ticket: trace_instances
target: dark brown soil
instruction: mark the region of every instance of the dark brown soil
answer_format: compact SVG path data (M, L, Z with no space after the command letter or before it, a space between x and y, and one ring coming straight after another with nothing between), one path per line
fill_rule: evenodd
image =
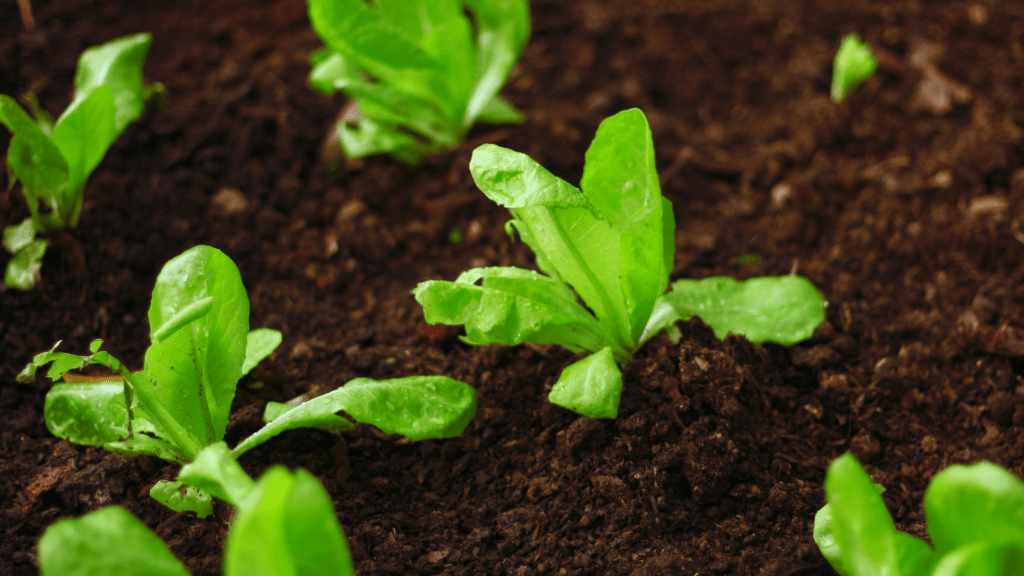
M411 443L362 426L342 436L312 431L290 431L242 459L254 476L276 463L312 470L333 496L361 574L637 574L831 574L810 537L814 513L823 503L822 483L829 460L851 449L887 489L884 496L900 528L922 535L921 497L930 477L949 464L987 459L1024 473L1024 287L1022 124L1024 109L1024 5L1013 2L677 1L673 0L533 1L534 35L505 94L529 116L522 127L476 128L469 143L412 171L385 157L349 164L332 174L318 158L323 138L344 100L316 95L306 86L307 57L318 45L299 0L184 0L180 2L36 0L37 32L22 31L14 2L0 2L0 94L35 92L52 112L67 105L76 58L82 49L128 33L151 31L155 38L145 71L170 89L167 113L151 110L119 140L89 182L81 226L56 240L46 257L40 291L0 293L0 574L36 574L35 542L48 524L111 504L125 506L158 532L195 574L219 574L227 509L206 520L177 518L146 495L153 482L174 477L177 468L152 458L131 460L56 440L46 431L41 412L49 381L15 385L14 376L34 355L62 339L66 351L82 353L94 337L129 365L140 367L148 336L146 313L155 276L165 261L197 243L215 245L237 261L252 297L252 326L278 328L285 345L240 385L229 442L254 430L264 402L337 387L352 378L441 373L472 383L480 393L480 412L462 439ZM475 189L467 168L472 147L490 141L527 153L558 175L578 182L586 147L603 117L633 105L645 110L652 126L666 196L673 201L678 225L674 278L728 274L742 277L798 271L816 282L830 302L827 322L812 340L790 349L732 338L719 343L698 320L684 326L681 344L655 339L627 369L620 419L594 422L545 403L546 391L573 356L555 347L465 347L452 329L428 329L410 291L417 282L484 265L532 266L532 255L501 230L508 216ZM842 106L827 100L831 58L842 35L853 30L881 49L882 70ZM17 191L0 202L0 223L19 222L27 213ZM249 204L229 215L212 200L224 188L238 189ZM448 242L451 229L462 231L463 243Z

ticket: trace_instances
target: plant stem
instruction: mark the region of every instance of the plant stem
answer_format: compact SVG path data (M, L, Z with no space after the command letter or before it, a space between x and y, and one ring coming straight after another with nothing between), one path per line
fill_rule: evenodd
M31 0L17 0L19 11L23 26L26 31L33 31L36 25L31 6Z

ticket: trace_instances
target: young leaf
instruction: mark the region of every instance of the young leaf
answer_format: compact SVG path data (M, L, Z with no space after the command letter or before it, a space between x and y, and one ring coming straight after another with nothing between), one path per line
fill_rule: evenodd
M314 428L324 430L330 432L342 432L350 430L354 427L353 422L335 414L322 414L318 416L310 415L307 417L303 417L304 423L303 427ZM289 404L274 402L268 402L265 409L263 419L264 423L268 424L290 411L294 410L297 407Z
M526 342L538 344L560 344L575 352L599 350L607 346L610 338L605 329L577 302L576 297L563 283L535 272L516 268L475 268L462 274L455 282L429 281L420 283L413 293L423 307L426 321L432 324L466 325L467 334L466 341L472 344L496 344L514 345ZM629 354L619 347L618 354L624 358ZM483 285L477 287L476 282L482 279Z
M839 573L850 576L860 576L870 574L897 574L898 560L895 539L896 530L890 515L870 478L852 455L848 453L833 461L828 470L825 482L826 497L831 513L831 533L834 540L832 546L840 552L843 562L840 566L832 565Z
M922 573L931 576L1008 576L1024 574L1024 546L1019 542L987 541L980 541L969 545L955 549L942 557L932 572Z
M165 543L129 512L119 507L107 507L77 519L62 520L50 526L40 539L37 548L40 572L44 576L90 576L104 574L123 576L188 576L187 570L173 555Z
M893 521L879 495L880 491L853 456L848 453L833 461L828 470L825 483L827 505L816 514L814 526L814 539L823 555L841 576L871 576L879 574L890 574L896 576L928 576L938 557L925 542L908 534L897 532Z
M44 410L45 421L48 429L54 436L66 439L75 444L102 447L110 443L119 441L127 437L128 432L126 426L129 420L125 400L124 381L111 381L107 382L59 383L54 385L45 397Z
M333 391L308 401L279 415L258 431L241 442L233 451L235 457L287 430L303 427L319 427L324 422L324 418L343 410L358 422L371 424L390 434L401 434L413 440L432 438L445 438L460 435L476 411L476 391L464 383L442 376L415 376L381 381L364 378L358 378Z
M241 375L246 375L257 365L264 359L270 355L281 343L283 339L281 332L272 329L264 328L252 330L248 333L247 340L245 358L241 371Z
M26 291L32 289L39 281L42 260L48 245L47 241L43 239L36 239L16 252L9 261L5 273L4 284L9 288Z
M330 497L317 479L303 469L291 474L282 467L275 467L267 472L241 502L226 543L224 554L224 576L274 575L317 576L324 575L355 576L353 563Z
M226 428L230 407L246 356L249 309L249 302L237 268L231 260L219 250L206 246L197 246L169 261L158 275L149 312L149 318L154 341L146 353L143 376L154 384L145 391L205 447L222 438ZM165 324L176 322L179 314L203 303L208 298L214 298L205 314L191 321L186 328L176 331L159 341L155 339Z
M118 135L132 122L136 121L143 113L145 101L152 92L152 88L144 86L142 70L148 50L152 42L150 33L139 33L114 40L99 46L89 48L83 52L79 59L75 79L75 96L76 100L99 86L109 86L112 90L115 108L114 129Z
M254 485L253 481L243 470L223 441L209 445L200 451L194 460L182 467L177 479L181 483L191 486L220 499L238 508L251 491Z
M150 490L151 497L176 512L190 511L196 513L198 518L203 519L213 513L212 496L194 487L185 485L181 482L172 482L160 480Z
M649 337L680 319L686 320L696 315L712 328L717 338L723 339L730 333L743 335L753 343L774 342L789 346L808 338L825 318L825 306L823 296L810 281L801 276L790 275L774 277L760 277L742 281L722 276L696 280L682 279L673 283L671 291L660 298L657 312L651 316L651 323L644 335Z
M946 554L955 549L978 543L1013 541L1024 547L1024 483L1006 470L988 462L980 462L969 466L953 465L943 470L933 478L925 494L924 508L929 534L938 554Z
M614 359L611 349L607 347L571 365L564 370L548 396L550 402L591 418L616 418L622 389L622 375Z
M839 103L845 100L851 91L871 77L877 68L877 62L869 45L860 41L859 37L855 34L848 34L843 39L834 59L831 97L834 102Z
M310 81L316 89L328 93L342 89L356 102L360 115L344 119L337 127L339 141L350 159L378 153L391 153L404 162L414 164L427 154L457 145L476 120L485 114L489 121L518 121L522 118L508 102L496 98L529 36L528 4L523 0L478 0L466 3L460 0L377 0L371 3L360 0L308 0L309 17L315 31L327 43L328 51L315 53Z

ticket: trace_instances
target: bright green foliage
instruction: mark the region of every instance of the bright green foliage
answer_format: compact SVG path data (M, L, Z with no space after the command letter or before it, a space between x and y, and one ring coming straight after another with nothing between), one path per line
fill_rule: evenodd
M825 483L827 505L816 514L813 536L824 556L841 576L891 575L896 576L1010 576L1024 573L1024 483L1002 468L986 461L968 466L953 465L934 476L925 494L924 507L928 530L934 549L923 540L897 530L879 495L879 491L853 456L847 453L830 464Z
M580 190L560 179L525 155L492 144L476 148L469 168L479 188L493 201L510 209L514 218L506 225L534 250L541 273L509 267L471 269L452 282L427 280L413 291L429 323L465 325L468 344L559 344L574 352L601 352L601 358L586 358L565 370L548 400L588 416L607 418L616 416L622 378L616 363L626 363L643 343L678 320L700 315L720 333L751 333L752 340L791 343L807 337L824 317L824 302L819 292L804 279L776 278L730 284L720 279L679 282L665 295L673 262L675 224L671 203L661 195L651 134L643 112L633 108L603 121L588 151Z
M224 559L224 572L225 576L246 575L344 576L355 574L353 563L330 496L316 478L302 469L293 474L279 466L268 470L240 505L225 546Z
M10 96L0 95L0 123L13 133L7 160L9 184L12 188L19 179L31 216L19 225L7 227L4 234L4 245L13 255L4 278L8 287L27 290L35 285L46 244L44 240L33 240L36 234L77 227L83 204L85 182L113 143L129 124L141 116L145 100L160 87L143 85L142 68L152 37L145 33L122 38L84 51L80 57L76 73L74 99L55 123L46 112L36 109L35 121ZM18 228L17 241L8 237L14 228ZM34 97L29 101L37 108Z
M861 41L856 34L848 34L843 39L840 47L835 56L833 67L833 76L831 90L831 98L835 103L840 103L846 99L852 90L866 81L873 75L877 68L878 64L869 45Z
M565 369L549 394L549 401L555 404L594 418L613 418L617 416L622 387L622 376L615 362L609 346L571 365Z
M238 380L275 349L282 339L279 332L267 329L248 331L249 303L238 269L226 254L207 246L197 246L168 262L158 275L149 313L152 343L146 353L143 371L134 374L100 348L102 341L93 341L88 357L52 351L38 354L18 377L22 382L32 381L38 368L52 363L46 375L55 381L69 371L93 364L106 365L124 380L95 383L57 383L48 392L43 409L47 426L55 436L129 455L148 454L179 463L192 462L202 450L222 440ZM286 430L306 426L336 431L351 428L352 422L334 414L343 409L353 418L414 439L451 437L461 434L476 410L476 392L465 384L439 375L382 380L356 379L341 388L294 408L272 403L273 419L235 449L236 456ZM205 511L204 494L192 495L185 490L178 499L171 492L181 486L162 486L154 496L176 510Z
M522 115L498 93L508 77L530 34L529 5L523 0L311 0L307 3L312 27L328 46L313 57L312 86L328 95L341 89L358 104L357 112L338 125L338 138L349 159L388 152L408 164L415 164L424 156L459 144L476 120L492 123L521 123Z
M204 518L213 513L212 500L211 496L195 487L186 485L180 482L173 482L160 480L150 490L151 497L176 512L188 511L193 512L200 518Z
M700 280L681 279L673 283L671 291L660 299L649 327L656 332L679 319L686 320L696 315L712 328L717 338L724 339L729 333L742 334L752 343L774 342L789 346L809 338L819 324L825 320L825 311L818 289L806 278L795 275L774 277L758 277L743 281L724 276L710 277ZM670 324L665 326L658 325L657 320L670 320Z
M98 510L80 518L62 520L50 526L41 537L37 547L41 576L97 576L103 574L123 576L188 576L188 572L163 541L127 510L113 506Z
M316 478L302 469L292 474L282 467L271 468L256 484L246 476L224 447L225 465L236 469L245 479L235 505L238 509L228 534L224 557L224 575L229 576L350 576L355 574L351 556L330 497ZM42 576L188 576L187 570L162 541L129 512L119 507L107 507L77 519L63 520L49 527L40 540L37 549ZM218 460L205 458L200 453L200 459L207 462Z

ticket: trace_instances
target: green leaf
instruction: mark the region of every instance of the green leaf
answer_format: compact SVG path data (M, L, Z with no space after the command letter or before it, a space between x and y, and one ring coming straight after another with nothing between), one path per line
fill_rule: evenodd
M309 21L333 54L316 53L310 82L325 94L341 89L356 101L364 117L350 120L338 127L339 138L348 158L388 152L407 164L417 164L424 155L457 145L486 107L491 121L518 121L522 117L502 99L491 105L507 78L529 35L528 5L524 0L489 0L465 3L458 0L411 1L407 0L378 0L370 4L362 0L309 0ZM469 21L465 8L474 15L475 23Z
M117 381L91 383L59 383L54 385L46 395L44 407L44 416L48 430L56 437L66 439L75 444L101 447L109 443L121 441L127 436L128 414L125 401L124 383Z
M933 478L925 494L924 507L929 534L937 552L945 556L956 549L979 543L989 543L1011 541L1024 547L1024 483L1006 470L989 462L980 462L969 466L953 465L943 470Z
M538 344L559 344L575 352L599 350L615 343L600 324L577 302L575 294L563 283L535 272L516 268L475 268L462 274L456 282L431 281L420 283L414 291L415 298L423 307L426 321L431 324L466 325L466 341L472 344L497 344L514 345L526 342ZM628 352L618 347L619 356L628 357ZM482 286L474 285L482 278Z
M281 343L283 339L281 332L271 329L263 328L253 330L248 333L247 340L245 360L242 367L241 372L243 376L247 374L264 359L270 355Z
M414 376L380 381L364 378L358 378L333 391L308 401L280 415L238 445L233 452L236 457L286 430L310 426L317 427L326 415L332 415L343 410L358 422L371 424L390 434L401 434L413 440L459 436L474 416L476 408L476 391L462 382L443 376Z
M332 413L329 414L311 415L307 418L303 418L303 425L298 427L304 427L320 429L330 432L343 432L351 429L355 426L351 421ZM263 419L264 423L268 424L296 408L296 406L275 402L268 402L264 414Z
M246 356L249 309L249 302L237 266L219 250L206 246L196 246L168 262L158 275L149 312L151 331L155 337L166 323L172 323L178 314L210 298L214 299L208 311L187 326L152 344L145 355L144 381L151 383L139 394L147 394L203 446L223 438L231 405Z
M86 180L97 166L119 134L115 130L115 114L114 95L110 86L97 86L85 98L76 98L59 119L51 135L52 140L60 150L69 167L68 186L59 200L57 211L67 228L76 227L80 214Z
M470 165L470 170L478 187L493 201L510 209L515 218L513 225L537 256L538 265L542 270L572 286L610 333L615 334L616 347L632 351L634 343L627 340L628 322L623 300L609 291L619 286L622 261L614 255L619 254L619 233L596 212L582 192L555 176L525 155L493 145L485 145L475 149Z
M877 61L874 57L870 46L862 42L856 34L848 34L843 39L834 59L831 97L834 102L839 103L845 100L851 91L871 77L877 69Z
M667 285L674 252L674 220L671 216L671 203L662 197L655 162L652 136L645 117L639 109L630 109L603 120L587 153L581 189L593 206L620 234L620 250L613 256L620 260L618 290L613 291L614 296L622 298L629 341L636 347L654 307L655 300L663 294ZM665 234L673 234L670 250L666 255ZM664 219L666 209L671 219ZM609 291L616 285L607 283Z
M1013 576L1024 573L1024 549L1020 542L980 541L969 545L955 549L942 557L933 572L927 573L931 576Z
M160 480L150 490L151 497L176 512L190 511L195 513L201 520L213 513L212 496L194 487L186 485L180 482L172 482Z
M45 239L36 239L16 252L8 262L4 280L4 284L8 288L26 291L32 289L39 281L41 265L48 243Z
M59 220L40 219L38 203L42 202L48 211L57 211L58 199L63 197L69 185L69 170L67 162L57 146L13 99L5 95L0 95L0 122L9 129L14 136L11 141L7 159L9 186L13 187L16 181L21 180L23 193L33 218L37 220L37 230L50 230L59 227Z
M197 488L234 506L240 507L254 487L254 483L241 467L225 443L221 441L210 445L202 449L193 461L182 467L177 479L181 483Z
M276 576L280 575L311 576L331 575L354 576L354 566L330 497L318 480L306 471L300 470L293 475L282 467L274 467L266 473L240 506L227 539L224 554L224 576Z
M816 517L815 539L831 532L832 542L826 539L823 551L830 550L826 557L837 571L846 576L863 576L888 574L899 575L900 555L897 545L895 526L871 479L851 454L847 453L833 461L828 470L825 482L826 499L831 513L831 531L819 530ZM834 561L837 550L842 563L838 567Z
M127 36L84 50L79 59L75 79L75 100L92 97L88 93L100 86L108 86L113 92L115 110L114 129L115 135L120 135L128 125L140 117L144 109L144 104L151 90L144 86L142 70L145 58L152 41L150 33L141 33ZM74 101L68 110L75 106Z
M622 389L622 376L610 348L605 348L565 368L548 396L550 402L591 418L616 418Z
M43 576L88 576L101 575L134 576L188 576L187 570L173 555L165 543L129 512L119 507L107 507L77 519L60 520L46 529L37 546L40 571Z
M5 227L3 233L3 244L7 251L14 254L31 244L35 238L37 231L34 221L30 218L27 218L19 224Z
M477 80L467 105L464 124L469 126L478 118L482 120L488 115L488 110L499 97L498 92L508 78L530 35L530 21L529 4L523 0L467 0L466 4L473 14L477 30ZM498 123L517 123L522 121L509 114L494 117L492 109L487 122Z
M517 109L507 100L498 94L488 103L480 113L478 120L485 123L492 124L519 124L525 121L525 115Z
M673 283L671 291L662 297L644 336L649 338L678 319L685 320L697 315L712 328L717 338L723 339L730 333L743 335L756 345L768 341L789 346L808 338L825 318L825 307L822 295L809 280L800 276L790 275L774 277L759 277L744 281L722 276L711 277L701 280L682 279Z
M376 76L387 76L395 70L410 69L435 69L439 64L418 45L417 39L407 36L391 22L387 21L379 10L362 0L308 0L308 8L310 21L318 36L325 41L330 48L357 62Z

